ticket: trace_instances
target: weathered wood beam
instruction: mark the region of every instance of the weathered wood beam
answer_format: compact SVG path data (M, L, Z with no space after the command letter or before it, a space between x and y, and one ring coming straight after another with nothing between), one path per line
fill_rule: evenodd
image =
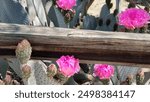
M61 28L36 27L30 26L21 25L13 24L5 24L1 23L0 26L0 56L2 57L6 57L15 56L15 50L17 43L24 39L30 40L29 41L33 48L32 58L39 58L43 59L56 58L60 57L62 55L73 55L78 58L85 61L90 62L99 61L94 63L96 63L100 62L103 63L120 64L129 65L150 66L150 35L148 34L136 34L132 33L114 32L104 32L100 31L84 30L71 29Z

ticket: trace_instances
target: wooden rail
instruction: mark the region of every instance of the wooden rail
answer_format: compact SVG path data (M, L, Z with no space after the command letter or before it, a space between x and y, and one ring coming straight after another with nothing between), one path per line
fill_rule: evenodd
M150 35L148 34L136 34L132 33L114 32L90 31L92 30L81 30L73 29L59 28L37 27L21 25L13 24L7 24L1 23L0 26L0 57L10 57L15 56L15 50L17 43L24 39L28 39L31 44L33 48L32 58L39 59L45 59L58 58L62 55L73 55L81 60L81 62L87 61L85 62L89 63L91 62L94 63L99 63L118 64L129 65L146 67L150 67Z

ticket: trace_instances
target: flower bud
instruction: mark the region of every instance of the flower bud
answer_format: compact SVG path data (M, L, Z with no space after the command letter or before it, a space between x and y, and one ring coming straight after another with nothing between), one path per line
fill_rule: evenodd
M136 84L138 85L142 85L144 80L144 72L141 70L137 73L136 78Z
M26 65L22 67L23 79L27 79L26 80L30 77L31 71L31 67L27 65Z
M128 85L131 85L133 82L133 74L132 76L131 74L127 76L126 81Z
M133 75L129 74L126 79L126 80L120 83L122 85L131 85L133 82Z
M7 85L11 84L12 78L10 75L6 75L5 79L4 80L5 84Z
M4 85L4 83L0 78L0 85Z
M4 83L7 85L10 85L12 81L12 73L9 71L7 71L7 73L4 79Z
M55 64L50 64L47 69L47 76L51 78L57 74L57 69Z

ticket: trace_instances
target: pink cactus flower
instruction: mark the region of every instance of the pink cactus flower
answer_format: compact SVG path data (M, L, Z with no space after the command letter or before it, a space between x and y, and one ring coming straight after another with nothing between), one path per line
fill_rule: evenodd
M150 20L150 16L149 13L142 9L132 8L130 8L122 12L118 15L119 25L123 25L124 26L128 29L133 30L136 28L140 28L144 26L144 25L148 23L148 20Z
M64 10L71 10L76 4L76 0L56 0L56 3L58 7L63 9Z
M93 75L96 77L96 76L100 78L101 79L110 79L110 77L112 77L114 73L114 67L110 65L104 64L95 64L94 67L94 71Z
M59 68L59 70L64 76L69 77L73 76L74 74L79 72L80 68L79 64L79 60L74 58L74 56L63 56L55 62L58 64Z

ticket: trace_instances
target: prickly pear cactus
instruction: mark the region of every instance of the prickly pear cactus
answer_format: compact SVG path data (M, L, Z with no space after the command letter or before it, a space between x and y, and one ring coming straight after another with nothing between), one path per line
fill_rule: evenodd
M29 60L31 56L32 50L30 43L26 40L24 40L19 43L18 44L16 50L16 56L19 60L21 64L26 64Z
M77 0L77 5L72 9L77 12L69 11L65 11L58 9L58 7L53 4L53 0L0 0L0 22L9 23L27 24L28 25L37 26L62 27L66 28L85 29L105 31L128 31L123 27L118 25L117 20L117 14L127 8L139 7L144 9L149 13L149 8L150 0ZM37 60L30 60L31 55L32 51L31 45L26 39L21 42L17 42L19 43L16 49L16 55L17 59L7 59L5 62L0 60L0 84L8 84L6 85L12 84L17 85L21 84L32 85L61 85L65 84L78 85L101 85L105 84L109 85L116 84L130 85L139 84L150 84L149 75L147 80L146 72L150 73L150 71L144 71L140 72L141 68L136 67L124 66L116 66L114 76L109 80L100 80L94 77L92 72L93 68L93 65L83 64L81 68L80 72L68 78L64 76L58 71L58 67L54 61L54 63L50 62L46 63L45 61ZM148 32L150 31L143 28L136 31L137 32Z
M41 61L36 61L35 60L34 65L32 69L32 76L34 80L35 78L36 83L34 84L41 85L49 85L47 84L54 85L59 85L60 83L55 80L54 79L47 76L47 66ZM32 81L33 80L29 79L28 82Z
M29 76L30 78L31 71L31 67L29 65L25 65L23 66L22 67L23 79L28 80Z
M47 68L47 76L51 78L55 76L57 73L57 68L55 64L50 64Z

